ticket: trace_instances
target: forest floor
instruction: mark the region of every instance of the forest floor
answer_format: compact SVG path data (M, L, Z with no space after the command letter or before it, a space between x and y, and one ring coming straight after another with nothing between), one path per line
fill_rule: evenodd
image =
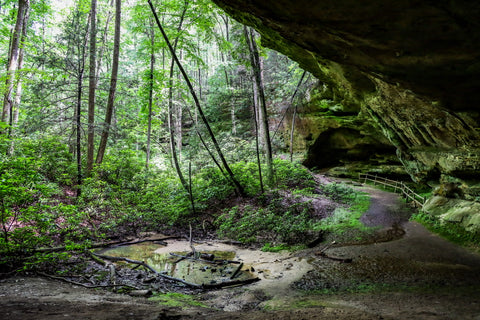
M254 268L261 281L246 286L196 293L195 298L202 306L188 306L178 307L168 306L152 299L113 293L102 289L90 289L37 276L16 276L0 281L0 318L12 320L21 319L37 320L52 319L274 319L470 319L480 320L480 256L433 235L418 223L408 221L411 212L397 195L363 186L372 198L370 209L362 216L361 221L368 226L378 226L377 230L372 237L359 239L351 234L341 239L327 239L336 243L325 249L324 245L291 253L287 252L271 253L236 247L237 257ZM335 261L331 257L352 260L348 262ZM216 244L227 251L231 246Z

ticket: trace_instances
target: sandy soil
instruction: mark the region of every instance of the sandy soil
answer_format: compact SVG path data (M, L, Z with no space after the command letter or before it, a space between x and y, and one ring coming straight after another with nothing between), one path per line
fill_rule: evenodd
M329 256L353 259L351 263L342 263L317 255L322 246L294 253L267 253L215 243L198 245L197 250L217 248L236 250L238 258L245 263L245 268L253 268L262 281L246 286L202 293L197 298L212 308L198 308L178 309L166 307L145 298L132 297L101 290L93 290L39 277L13 277L0 282L0 310L1 319L160 319L312 319L471 319L480 320L480 256L469 252L430 233L417 223L407 222L410 212L398 199L396 195L372 189L367 189L372 195L372 205L362 219L365 224L379 227L377 235L368 243L338 243L325 251ZM188 246L187 242L175 242L176 246Z

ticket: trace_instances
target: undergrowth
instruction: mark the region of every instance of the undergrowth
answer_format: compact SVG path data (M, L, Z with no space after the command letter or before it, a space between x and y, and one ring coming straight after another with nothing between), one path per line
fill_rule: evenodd
M430 231L437 234L450 241L457 244L467 247L476 248L477 252L479 250L480 242L480 234L467 231L460 225L452 223L446 222L442 222L436 217L422 211L421 211L413 215L411 219L420 223L426 227Z
M304 197L301 192L294 195L290 195L283 193L274 193L265 199L263 203L248 204L243 206L236 206L225 210L215 221L219 237L234 239L246 243L255 243L263 246L262 251L277 251L294 248L308 239L325 232L339 234L352 229L363 231L367 229L359 220L361 216L368 208L370 204L370 199L368 195L358 191L344 184L332 183L320 186L319 194L310 196L322 196L337 201L338 206L329 217L317 216L312 205L312 198Z

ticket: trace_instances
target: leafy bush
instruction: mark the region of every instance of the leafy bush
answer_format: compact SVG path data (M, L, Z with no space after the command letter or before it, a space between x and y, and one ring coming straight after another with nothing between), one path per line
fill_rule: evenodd
M277 188L285 189L294 187L298 189L311 188L316 184L314 179L312 175L307 168L298 163L293 163L289 161L280 159L274 159L273 163L274 165L276 185Z
M32 159L31 168L41 175L49 181L59 183L65 185L72 185L76 176L76 166L71 153L70 152L67 145L59 141L57 137L39 137L35 139L24 138L15 142L15 153L24 157Z
M218 228L217 232L220 237L226 237L246 243L261 242L282 242L292 244L297 242L305 232L309 230L312 224L312 219L309 214L311 210L310 202L295 203L295 204L282 203L283 198L276 198L266 207L247 205L241 208L237 206L230 209L226 209L224 213L217 218L215 222Z
M348 204L354 203L357 197L358 193L356 190L346 184L333 182L333 183L319 185L319 189L320 193L335 201L339 201Z
M17 245L21 245L27 248L43 242L45 230L51 226L51 218L47 210L49 206L44 205L42 202L44 198L48 198L57 192L55 186L44 181L43 177L34 170L34 159L19 157L17 158L6 158L0 165L0 175L1 179L0 190L0 226L2 230L1 238L0 251L6 251L13 250Z

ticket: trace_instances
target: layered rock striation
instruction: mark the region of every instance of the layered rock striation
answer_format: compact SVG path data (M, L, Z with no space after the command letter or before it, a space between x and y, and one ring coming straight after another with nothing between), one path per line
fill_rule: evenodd
M415 182L456 183L463 191L464 196L471 199L480 198L477 187L480 175L480 2L463 0L441 1L381 0L365 1L343 0L256 0L213 0L217 4L242 23L252 26L262 35L262 43L266 46L286 54L332 89L335 100L350 110L357 110L372 120L384 137L373 142L368 146L385 146L384 138L395 148L398 159ZM312 143L306 163L312 166L322 166L322 159L328 157L326 149L318 146L335 143L336 136L351 137L361 133L342 128L343 132L332 131L325 135L318 135L317 139L324 139ZM360 142L356 152L360 154L362 147Z

